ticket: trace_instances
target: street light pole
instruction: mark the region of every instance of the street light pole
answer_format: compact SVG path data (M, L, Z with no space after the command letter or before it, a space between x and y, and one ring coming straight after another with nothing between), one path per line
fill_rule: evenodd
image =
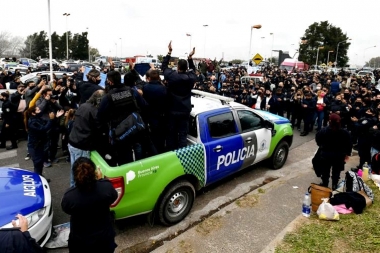
M324 48L323 45L322 47L318 47L317 51L316 64L314 65L318 66L318 62L319 50Z
M49 29L48 33L49 39L49 54L50 76L50 80L53 81L53 73L52 56L52 47L51 30L51 23L50 6L50 0L48 0L48 19Z
M270 55L271 59L271 60L273 64L273 57L272 59L273 53L272 55L273 51L274 39L274 33L270 33L271 36L272 34L272 42L271 53L271 57Z
M263 48L263 42L265 39L265 37L261 37L262 41L261 39L261 49L264 53L265 50ZM266 57L265 56L265 52L263 55L264 55L264 60Z
M88 58L89 60L87 61L91 62L90 48L89 39L89 28L88 27L86 28L88 32L87 33L88 47Z
M69 55L68 44L68 16L70 16L70 13L64 13L63 16L66 16L66 42L67 56L67 60L69 59Z
M364 63L363 68L365 65L365 52L367 49L376 47L376 45L374 46L372 46L364 49L364 52L363 57Z
M205 59L205 55L206 49L205 50L206 44L206 37L207 33L205 28L205 32L204 45L204 57ZM203 25L203 27L207 28L208 27L207 23L206 25Z
M258 25L255 25L251 26L250 40L249 47L249 55L248 60L251 60L251 48L252 34L252 30L255 29L260 29L262 27L259 23Z
M332 50L328 51L327 66L329 63L329 56L331 52L335 52Z
M351 40L350 37L349 39L339 42L338 42L336 54L336 59L335 60L336 66L335 66L336 68L338 64L337 60L338 61L339 46L339 44L348 41L346 40Z
M119 38L121 42L121 57L119 58L122 58L122 48L123 46L122 42L122 38Z

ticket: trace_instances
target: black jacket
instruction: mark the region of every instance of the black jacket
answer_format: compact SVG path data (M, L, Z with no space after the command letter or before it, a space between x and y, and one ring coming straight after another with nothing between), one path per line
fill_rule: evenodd
M76 77L76 89L77 93L80 97L80 104L85 103L92 95L95 91L104 89L102 87L94 83L88 82L83 82L83 75L82 73L78 73Z
M14 104L8 99L2 102L2 114L3 124L13 124L16 119L17 115L17 106Z
M159 116L164 114L167 110L167 88L159 81L151 81L144 86L142 90L143 92L143 96L147 103L148 103L148 107L147 112L148 116Z
M317 132L315 139L318 146L322 149L321 153L322 157L325 157L326 159L343 158L347 155L347 157L351 155L352 148L352 144L350 135L347 130L342 129L335 131L330 128L330 125Z
M76 110L75 115L75 119L69 137L69 143L74 147L83 150L93 150L97 149L100 138L101 130L102 128L100 123L97 119L97 115L98 109L89 103L84 103Z
M96 181L96 185L93 189L88 191L82 190L77 187L71 187L65 192L61 202L61 206L63 211L71 216L70 221L69 250L75 252L112 252L110 249L117 247L114 241L115 233L112 223L113 223L109 206L116 200L118 195L109 180L102 179Z
M164 77L168 84L167 83L169 98L169 113L177 115L187 115L191 112L192 108L191 103L191 91L197 79L197 77L194 71L195 69L194 63L192 59L188 59L189 66L190 70L186 72L178 72L167 67L169 65L170 55L165 56L162 64L162 68L164 72Z
M43 118L38 116L35 116L28 119L28 146L35 148L43 148L48 138L48 132L52 127L52 120L45 121Z
M40 253L44 252L42 248L38 245L35 239L31 237L29 231L22 232L17 228L7 228L5 229L0 229L0 252L3 253Z

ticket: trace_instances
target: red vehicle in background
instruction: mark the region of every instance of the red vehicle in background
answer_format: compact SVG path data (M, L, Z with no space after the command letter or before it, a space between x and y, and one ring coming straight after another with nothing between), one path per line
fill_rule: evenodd
M288 73L296 72L296 70L305 71L306 71L309 69L309 65L301 61L296 60L298 59L286 58L280 65L280 69L283 70L287 70Z

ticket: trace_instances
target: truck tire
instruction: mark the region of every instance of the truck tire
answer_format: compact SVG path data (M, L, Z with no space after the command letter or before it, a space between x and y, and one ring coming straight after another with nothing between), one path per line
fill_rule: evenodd
M177 223L184 219L188 214L192 208L195 196L195 190L193 186L190 182L186 181L179 181L172 185L166 191L160 201L158 208L158 214L160 222L164 225L169 226Z
M276 147L270 159L271 167L275 170L282 168L285 163L286 162L289 151L289 146L287 142L283 141L281 141Z

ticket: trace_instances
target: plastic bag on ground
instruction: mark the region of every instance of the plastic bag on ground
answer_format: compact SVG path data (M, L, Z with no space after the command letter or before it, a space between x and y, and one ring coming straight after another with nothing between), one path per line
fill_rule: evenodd
M339 214L331 204L327 202L329 200L326 198L322 198L323 202L320 205L317 211L317 212L319 219L326 220L338 221L339 219Z

